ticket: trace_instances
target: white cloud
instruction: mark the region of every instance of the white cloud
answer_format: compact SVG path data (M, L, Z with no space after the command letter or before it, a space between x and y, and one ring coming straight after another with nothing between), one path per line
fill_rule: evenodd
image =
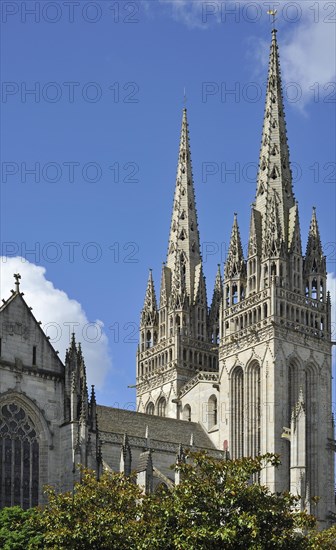
M255 38L258 24L260 24L260 39L254 39L254 44L250 43L248 29L246 33L247 39L247 59L251 54L251 46L254 52L254 60L263 71L268 61L269 41L262 40L263 31L261 25L269 20L267 12L273 4L278 9L276 26L280 29L279 38L281 45L281 62L284 84L295 83L288 87L288 98L292 105L303 111L308 102L317 101L331 101L335 93L335 89L332 84L335 80L336 74L334 13L332 3L327 0L314 1L304 0L293 2L268 1L260 0L247 4L230 0L221 1L191 0L160 0L160 5L165 7L167 15L190 28L211 29L212 24L220 24L224 27L230 24L251 23L251 30Z
M284 44L281 48L281 62L285 83L294 82L300 86L302 93L302 99L297 105L301 108L311 101L327 101L335 92L335 88L327 85L334 81L336 76L335 47L335 29L333 24L328 21L327 11L324 10L330 2L319 2L319 14L316 14L316 21L312 10L308 8L309 3L303 3L302 20L298 26L288 34Z
M69 345L71 331L75 332L77 342L81 342L84 357L87 369L88 384L94 383L98 389L102 389L107 374L111 367L111 360L108 348L108 338L104 331L104 326L101 320L89 321L81 304L77 301L68 297L65 292L54 287L53 283L46 278L46 269L29 262L20 257L9 258L0 256L0 296L6 299L11 295L11 290L14 286L13 274L19 272L21 276L21 290L24 294L24 298L28 305L33 308L33 313L37 320L42 322L42 327L45 333L50 337L50 341L55 349L59 351L60 358L64 361L66 349Z
M186 25L188 28L206 28L209 22L212 22L210 16L205 17L205 7L207 3L202 0L159 0L162 7L166 7L169 14L174 20ZM218 14L217 3L213 3L215 16L211 16L217 20Z

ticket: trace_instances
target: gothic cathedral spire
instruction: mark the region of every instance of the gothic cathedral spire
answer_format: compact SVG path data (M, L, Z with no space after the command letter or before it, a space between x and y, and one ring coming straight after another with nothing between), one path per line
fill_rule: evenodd
M282 239L287 243L288 235L289 211L295 205L295 201L292 186L292 177L290 165L282 91L281 75L277 40L276 35L277 31L273 28L270 54L266 98L264 117L257 183L257 188L255 208L262 213L266 213L274 218L279 226L277 230Z
M197 216L195 200L188 129L187 114L186 108L183 111L178 160L176 183L172 216L170 229L167 259L166 266L171 269L173 276L177 280L177 284L181 285L181 291L185 292L190 301L192 301L194 292L195 272L196 266L201 263L200 242L197 221Z
M200 370L218 371L216 343L218 339L218 321L220 301L220 287L216 295L215 304L211 311L211 329L208 310L205 279L202 265L191 160L186 109L183 111L173 209L170 229L167 259L162 268L159 308L157 308L151 272L148 282L145 303L141 318L141 333L137 359L137 411L179 418L182 412L180 406L180 395L183 388Z

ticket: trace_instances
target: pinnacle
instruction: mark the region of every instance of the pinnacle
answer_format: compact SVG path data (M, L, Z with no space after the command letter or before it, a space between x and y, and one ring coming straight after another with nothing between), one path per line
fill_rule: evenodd
M228 254L225 266L225 277L230 278L240 274L243 268L244 262L243 250L240 235L237 218L237 214L235 212Z
M316 211L316 207L313 207L312 216L310 224L306 253L306 257L316 252L319 256L323 255L322 247L317 219Z

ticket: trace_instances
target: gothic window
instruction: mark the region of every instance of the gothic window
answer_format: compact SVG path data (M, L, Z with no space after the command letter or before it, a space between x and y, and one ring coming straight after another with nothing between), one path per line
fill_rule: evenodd
M308 297L309 297L309 284L307 280L305 290L305 296Z
M158 415L164 417L165 417L166 411L166 399L163 397L161 397L158 402Z
M232 401L231 408L232 412L231 419L231 436L233 440L232 450L233 452L233 458L241 458L244 454L244 376L242 367L238 366L234 370L232 374L231 385L231 397Z
M315 279L313 279L312 284L312 293L311 297L316 300L317 298L317 280Z
M151 337L151 332L149 331L147 331L146 338L146 349L150 348L152 344Z
M214 427L217 423L217 399L215 395L211 395L211 396L208 401L208 430L209 430Z
M232 304L236 304L238 301L238 289L237 285L233 285L232 288Z
M185 211L183 210L180 216L180 219L184 220L185 219L185 215L186 215Z
M226 288L226 305L228 306L230 305L229 302L230 289L228 285Z
M303 387L304 393L304 400L306 404L306 442L307 448L311 450L306 456L306 476L309 493L312 496L318 494L318 490L316 477L318 469L318 449L317 438L318 428L317 405L317 397L318 377L313 366L311 365L307 365L305 371L305 386Z
M32 365L35 366L36 364L37 347L35 346L33 346L32 362Z
M0 507L18 505L25 509L38 505L39 479L39 445L38 436L34 425L31 419L22 408L12 402L11 404L2 405L0 413Z
M320 282L320 301L323 302L324 296L324 285L322 279Z
M266 302L263 307L264 309L264 319L267 318L268 314L268 308Z
M149 402L146 408L146 414L153 415L154 415L154 406L153 402Z
M183 420L190 421L191 421L191 408L189 404L186 404L184 407L182 412Z
M190 225L190 230L193 231L194 229L194 225L192 221Z
M260 393L261 389L260 384L260 367L257 362L253 362L249 367L247 373L246 387L247 409L247 452L248 456L255 457L260 453L260 426L261 422L260 411L260 405L261 397ZM253 481L255 482L259 482L259 477L255 475Z

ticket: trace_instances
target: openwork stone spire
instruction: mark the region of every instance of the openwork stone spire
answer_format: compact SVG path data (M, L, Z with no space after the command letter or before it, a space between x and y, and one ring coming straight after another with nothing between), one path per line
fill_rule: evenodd
M235 212L231 236L229 249L227 258L225 266L225 279L235 278L242 274L245 274L245 265L242 246L241 241L237 219L237 215Z
M167 259L167 267L171 269L173 276L184 288L186 295L191 299L193 294L195 268L201 261L200 246L194 190L188 131L187 114L186 108L183 113L178 162L177 175L172 217L169 240L169 245Z
M223 296L223 283L221 273L220 264L218 264L218 268L215 281L213 295L209 315L209 322L210 338L213 343L218 343L219 335L219 325L220 307L222 302Z
M288 235L289 211L295 204L292 186L292 176L290 166L282 92L281 76L277 41L276 36L277 31L273 28L271 46L264 118L257 184L256 207L265 216L264 221L265 226L269 207L273 208L273 196L277 204L279 220L283 240L287 243Z
M323 254L322 244L321 241L316 214L316 209L314 206L313 210L310 226L308 237L306 253L305 260L305 273L308 274L315 274L313 273L326 274L326 260Z
M154 284L152 273L152 271L150 268L146 292L143 310L142 311L142 323L147 325L151 325L156 322L157 310L157 305Z

